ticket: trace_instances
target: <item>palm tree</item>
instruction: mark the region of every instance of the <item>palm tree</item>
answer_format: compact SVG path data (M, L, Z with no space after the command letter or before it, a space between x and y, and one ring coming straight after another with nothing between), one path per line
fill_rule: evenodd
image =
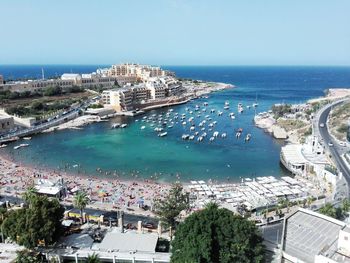
M81 191L74 195L74 202L73 200L74 207L78 208L80 211L81 222L83 223L83 211L86 207L89 202L89 199L86 193L87 192Z
M310 207L313 201L313 197L311 196L310 195L307 199L307 206Z
M101 262L99 258L99 255L95 253L91 254L93 255L88 255L87 260L86 258L86 263L99 263Z

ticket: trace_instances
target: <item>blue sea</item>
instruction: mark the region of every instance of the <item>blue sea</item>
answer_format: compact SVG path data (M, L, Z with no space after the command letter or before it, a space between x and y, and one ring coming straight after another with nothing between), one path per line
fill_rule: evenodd
M134 177L155 178L161 181L173 181L179 178L183 181L203 179L211 179L221 181L237 181L244 177L269 176L282 176L288 174L279 163L280 148L285 142L276 140L253 124L254 110L245 107L258 100L257 112L268 110L274 103L299 103L315 97L323 96L326 89L350 87L350 67L277 67L248 66L244 67L232 66L164 66L164 68L174 71L178 77L220 82L234 84L236 88L210 94L208 99L202 98L183 105L172 107L174 113L186 113L186 118L193 116L196 124L196 131L203 133L197 125L207 116L217 123L211 132L206 128L208 136L203 142L181 140L182 133L191 133L189 124L174 123L174 128L167 128L168 136L158 137L149 123L142 122L142 117L132 118L117 118L107 122L90 125L81 130L69 130L35 136L30 142L30 146L17 151L9 147L0 150L20 162L92 176L129 178ZM42 67L46 77L59 75L66 72L87 73L108 65L91 65L87 66L71 65L37 65L33 66L0 66L0 73L7 79L40 77ZM243 137L249 133L253 136L249 142L244 142L243 138L236 139L234 135L238 128L243 128ZM218 138L212 142L207 139L215 131L228 133L226 139ZM208 112L200 114L194 111L196 105L203 107L203 102L209 102ZM110 129L113 122L129 123L127 129ZM167 108L148 112L146 116L154 114L165 116ZM246 109L243 114L237 114L237 103L242 103ZM210 109L225 112L221 117L210 113ZM235 121L228 117L229 112L234 112L236 116ZM230 102L230 110L223 110L226 101ZM193 111L192 116L188 111ZM146 126L145 130L140 128Z

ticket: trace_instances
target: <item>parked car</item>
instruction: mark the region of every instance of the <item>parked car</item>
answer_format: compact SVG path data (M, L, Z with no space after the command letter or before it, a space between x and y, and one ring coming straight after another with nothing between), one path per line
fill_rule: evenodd
M325 124L324 126L324 123L320 123L320 127L323 128L324 128Z

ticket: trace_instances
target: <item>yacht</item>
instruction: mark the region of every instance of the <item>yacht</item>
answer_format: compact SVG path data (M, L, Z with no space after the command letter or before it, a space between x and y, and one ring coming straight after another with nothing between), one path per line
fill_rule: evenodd
M141 126L141 130L145 129L147 127L145 126Z
M244 110L243 107L242 103L238 103L238 111L239 113L243 113Z
M159 137L163 137L167 135L167 132L162 132L164 133L159 133L158 135Z
M188 134L183 134L182 137L183 140L185 140L189 139L190 135Z
M14 149L19 149L20 148L29 146L29 144L21 144L16 146L15 145Z
M118 128L120 127L120 123L113 123L111 128L113 129Z
M119 127L124 128L128 127L127 126L127 124L123 124Z

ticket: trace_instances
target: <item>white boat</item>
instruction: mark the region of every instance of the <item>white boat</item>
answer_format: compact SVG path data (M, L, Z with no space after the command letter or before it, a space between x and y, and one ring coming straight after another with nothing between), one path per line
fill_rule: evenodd
M182 122L182 125L186 125L186 122Z
M118 128L120 127L120 123L113 123L111 128L113 129Z
M219 111L218 114L218 116L222 116L223 112L221 111Z
M141 130L145 129L147 127L145 126L141 126Z
M194 135L191 135L191 137L190 135L188 139L190 140L194 140Z
M164 132L157 135L160 137L163 137L167 135L167 132Z
M211 113L215 113L215 109L211 109L210 113L211 111Z
M204 102L203 104L204 106L208 106L208 102Z
M6 144L2 144L1 146L0 144L0 148L4 148L8 146Z
M195 127L193 125L191 128L190 126L190 131L194 131L195 129Z
M153 130L157 132L162 132L163 130L163 128L159 127L157 127Z
M197 139L198 143L199 142L203 141L203 137L201 136L200 135Z
M31 140L33 138L29 137L23 137L23 140Z
M199 133L197 130L195 133L195 135L196 137Z
M255 108L258 106L257 97L257 92L256 95L255 104L254 102L252 106Z
M225 103L225 106L229 106L230 104L227 100Z
M219 133L220 132L216 131L213 133L213 137L218 137Z
M228 106L225 106L224 109L227 110L231 107Z
M21 144L13 147L15 148L13 149L19 149L20 148L29 146L29 144Z
M123 124L119 127L124 128L128 127L127 126L127 124Z
M251 134L247 134L245 140L245 142L248 142L251 138Z
M226 133L222 133L221 138L226 138L227 136L227 134Z
M215 140L215 138L214 137L210 137L209 141L211 142Z
M241 113L244 111L243 106L243 104L242 103L238 103L238 112Z
M189 139L190 135L188 134L183 134L182 137L183 140L185 140Z

